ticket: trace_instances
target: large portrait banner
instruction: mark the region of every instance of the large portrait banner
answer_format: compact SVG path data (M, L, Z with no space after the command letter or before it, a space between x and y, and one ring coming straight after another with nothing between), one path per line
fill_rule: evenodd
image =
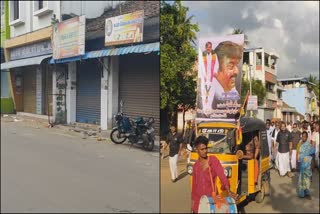
M242 33L237 35L232 35L221 37L208 37L199 39L198 48L198 69L197 92L197 108L196 117L197 121L221 121L236 122L235 117L240 108L241 104L240 98L241 94L242 63L243 53L244 36Z

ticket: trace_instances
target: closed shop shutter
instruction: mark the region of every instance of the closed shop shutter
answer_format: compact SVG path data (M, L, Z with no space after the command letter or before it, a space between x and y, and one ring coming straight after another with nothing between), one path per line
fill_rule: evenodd
M159 134L160 120L160 102L159 79L159 55L151 53L146 55L142 54L131 54L123 56L120 56L120 63L119 67L120 71L119 80L119 100L124 99L123 113L134 119L140 116L147 118L154 117L155 121L154 127Z
M23 72L23 93L24 91L23 100L24 112L37 114L36 113L36 68L34 67L25 67Z
M95 59L93 60L87 60L81 63L77 63L77 86L76 109L76 121L81 123L85 123L96 124L100 125L101 97L101 68L99 62Z

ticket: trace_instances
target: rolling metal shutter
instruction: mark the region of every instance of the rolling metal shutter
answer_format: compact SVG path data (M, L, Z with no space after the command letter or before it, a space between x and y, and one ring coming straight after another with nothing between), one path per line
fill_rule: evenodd
M100 125L101 97L101 68L99 62L95 59L93 60L87 60L81 63L77 63L77 86L76 109L76 121L81 123L85 123L96 124Z
M28 113L32 113L36 114L36 68L34 67L25 67L23 72L23 107L24 107L23 111Z
M120 63L119 67L120 71L119 80L119 102L122 98L124 100L123 113L134 119L140 116L148 118L149 117L155 117L155 122L154 126L158 134L159 133L160 123L160 107L159 74L159 55L152 53L150 54L132 54L120 56Z

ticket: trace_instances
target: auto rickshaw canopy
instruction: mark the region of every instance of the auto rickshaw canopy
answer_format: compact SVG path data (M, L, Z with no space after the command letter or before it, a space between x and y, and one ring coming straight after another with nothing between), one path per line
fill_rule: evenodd
M262 120L255 118L246 117L242 117L240 120L240 125L242 129L242 133L245 133L255 131L265 131L266 129L266 125Z

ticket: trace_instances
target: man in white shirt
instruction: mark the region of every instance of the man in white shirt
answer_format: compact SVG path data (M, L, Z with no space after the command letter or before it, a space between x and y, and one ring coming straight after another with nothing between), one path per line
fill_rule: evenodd
M267 137L269 149L269 163L270 167L272 165L272 161L274 160L272 148L272 135L273 129L270 127L271 123L269 119L268 119L266 123Z
M313 133L311 141L312 145L314 146L316 151L315 152L315 161L316 165L318 168L319 171L319 122L316 122L315 127L315 131Z
M272 145L273 149L272 147L273 151L273 160L275 163L275 168L278 169L279 167L277 162L275 162L276 156L277 156L278 148L278 143L276 142L277 136L280 130L280 125L278 121L276 121L275 126L275 128L272 133Z
M216 54L215 53L212 49L212 44L211 42L207 42L205 46L206 50L206 51L203 52L203 59L205 72L204 75L204 82L206 82L206 84L211 85L212 82L215 75L215 70L217 66L216 60L217 60Z

